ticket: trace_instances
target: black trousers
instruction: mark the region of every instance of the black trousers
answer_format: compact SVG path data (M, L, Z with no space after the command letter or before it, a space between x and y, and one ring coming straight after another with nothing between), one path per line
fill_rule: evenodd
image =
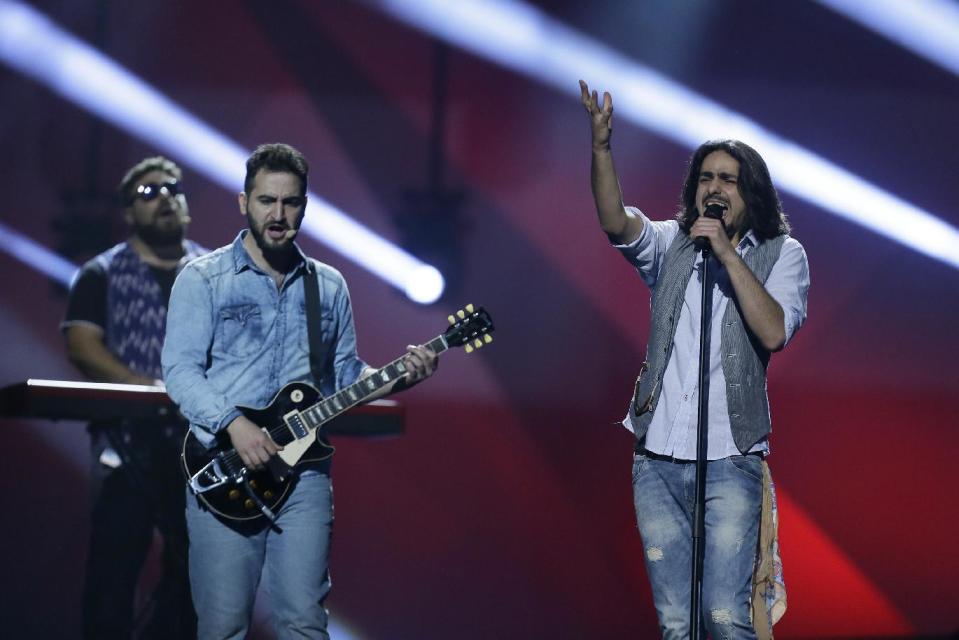
M116 638L196 638L196 619L190 596L187 556L187 535L185 521L185 485L178 458L185 425L121 424L92 427L91 512L89 549L83 596L83 638L105 640ZM155 528L160 532L163 542L160 579L153 593L134 611L138 580L153 540ZM109 454L106 465L100 458L108 448L117 452L120 464L115 468Z

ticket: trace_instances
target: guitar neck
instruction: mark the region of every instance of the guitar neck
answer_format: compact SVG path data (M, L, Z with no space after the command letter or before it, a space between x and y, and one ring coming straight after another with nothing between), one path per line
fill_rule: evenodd
M363 378L325 399L300 412L300 416L308 429L312 431L353 407L364 402L383 388L388 386L406 374L407 368L404 355L391 362L370 375ZM450 348L442 334L425 344L426 348L438 355Z

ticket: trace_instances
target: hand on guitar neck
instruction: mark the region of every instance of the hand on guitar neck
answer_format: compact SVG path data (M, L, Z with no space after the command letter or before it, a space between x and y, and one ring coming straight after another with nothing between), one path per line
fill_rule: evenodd
M408 388L424 380L433 374L436 370L438 366L438 355L423 345L408 345L407 348L409 353L406 358L408 370L406 376L400 381L406 384L403 388ZM392 391L397 391L401 390L395 384Z
M403 358L408 372L391 385L380 390L368 398L368 401L376 399L405 390L421 382L433 374L437 369L439 359L438 355L424 345L407 345L408 354ZM374 374L378 370L368 367L364 372L363 377Z
M270 458L284 449L274 441L267 431L257 425L246 417L241 415L234 419L226 428L234 448L247 468L253 470L260 470L266 465Z

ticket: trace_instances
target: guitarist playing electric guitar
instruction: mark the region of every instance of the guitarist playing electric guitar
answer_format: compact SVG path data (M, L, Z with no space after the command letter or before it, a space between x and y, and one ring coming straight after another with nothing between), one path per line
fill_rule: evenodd
M404 356L379 370L372 369L358 357L349 293L340 272L303 254L294 242L306 209L308 164L302 154L286 144L261 145L247 160L244 188L238 203L249 225L234 242L188 264L177 278L170 300L162 359L166 389L191 423L183 458L191 492L187 497L191 585L200 638L245 637L252 617L254 597L262 573L271 595L277 635L328 638L325 600L329 591L328 554L332 523L331 450L321 438L321 426L330 418L356 404L416 385L436 371L439 353L457 339L482 344L493 324L474 311L426 346L412 346ZM307 324L308 308L316 308L318 320Z

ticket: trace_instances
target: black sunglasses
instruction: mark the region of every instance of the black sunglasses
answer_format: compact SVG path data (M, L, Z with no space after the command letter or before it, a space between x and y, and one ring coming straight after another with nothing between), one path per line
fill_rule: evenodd
M137 199L147 202L154 200L160 195L161 191L165 189L170 197L174 197L181 194L182 190L178 181L169 181L161 184L157 183L147 183L138 186L134 195L128 200L128 204L132 204Z

